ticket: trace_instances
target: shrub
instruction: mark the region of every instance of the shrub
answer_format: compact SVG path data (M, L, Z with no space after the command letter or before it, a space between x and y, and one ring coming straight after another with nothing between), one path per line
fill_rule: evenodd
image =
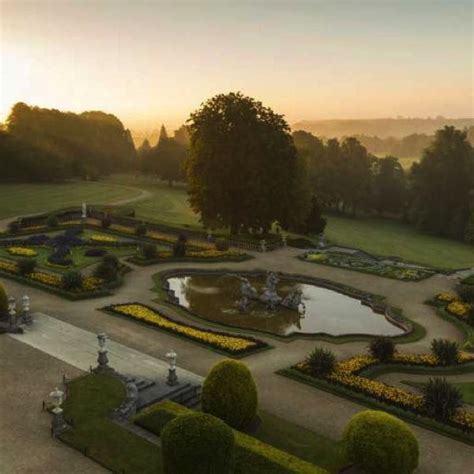
M8 313L8 298L5 290L4 288L0 283L0 316L5 315Z
M310 372L313 376L322 377L329 375L334 369L336 360L334 354L330 350L316 347L306 358L306 362L310 370Z
M173 247L173 255L176 257L184 257L186 253L186 247L187 239L186 235L182 234L180 234L178 238Z
M73 265L73 261L70 257L70 248L66 246L62 246L56 248L52 254L48 256L48 262L53 265L66 266Z
M68 290L73 290L81 288L83 279L81 272L77 271L71 271L64 274L62 279L63 287Z
M111 282L116 280L118 275L118 271L116 267L104 261L102 261L97 267L94 272L94 276L102 279L107 282Z
M112 223L112 219L110 217L106 216L102 218L101 223L101 227L105 229L110 227Z
M138 224L135 229L135 232L137 236L145 236L148 230L146 224L142 222L143 223Z
M26 275L33 272L36 266L36 260L32 258L23 258L18 261L17 266L18 270L21 275Z
M45 245L50 239L47 235L43 234L36 234L38 235L33 235L26 238L25 242L30 245Z
M467 317L467 321L470 325L474 326L474 304L472 304Z
M474 303L474 285L468 284L459 284L457 288L457 292L459 296L464 302L469 303Z
M19 231L21 227L19 222L17 221L13 221L8 224L8 228L9 232L14 233L20 232Z
M468 285L473 285L474 287L474 274L472 274L468 276L461 280L461 284Z
M156 245L152 244L144 244L142 248L142 253L144 258L148 259L152 259L156 257L157 255L157 249Z
M49 227L57 227L59 223L58 220L57 216L53 215L49 215L46 220L46 225Z
M217 241L216 239L215 246L216 250L221 251L228 251L230 246L228 240L224 239L218 239Z
M445 422L455 414L457 409L462 406L462 397L461 393L458 389L447 382L445 378L432 378L423 387L424 406L428 415L440 421Z
M395 351L395 346L392 340L386 337L377 337L371 341L369 347L369 353L375 358L382 362L386 362L392 359Z
M456 342L445 339L433 339L431 345L431 349L432 353L436 358L440 364L444 366L453 365L457 364L459 359L459 348Z
M288 238L287 241L287 245L291 247L302 249L310 249L315 247L315 244L310 240L303 238Z
M345 430L343 437L347 458L361 468L368 474L408 474L415 470L418 464L419 449L417 439L407 424L397 418L382 411L367 410L358 413L352 417Z
M233 459L234 435L231 429L223 422L217 418L207 414L195 413L178 417L166 425L161 435L162 447L163 473L168 474L222 474L231 473L233 469Z
M87 249L84 254L85 256L90 257L102 257L106 255L107 254L107 250L106 249L98 248L90 248L92 249Z
M118 269L120 265L120 262L117 256L113 254L106 254L103 258L103 263L115 268Z
M257 390L255 382L250 371L243 363L227 359L216 364L211 370L207 376L203 385L201 402L203 411L218 417L234 428L239 429L247 427L254 419L256 415L258 400Z

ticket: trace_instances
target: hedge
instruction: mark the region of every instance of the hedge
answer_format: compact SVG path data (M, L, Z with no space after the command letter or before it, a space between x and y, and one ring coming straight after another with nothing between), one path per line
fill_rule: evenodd
M294 474L295 472L303 474L327 474L327 471L315 465L309 463L240 432L233 429L235 438L235 463L234 470L235 474ZM176 418L194 412L192 410L168 400L150 406L135 416L134 422L138 425L159 436L168 422Z

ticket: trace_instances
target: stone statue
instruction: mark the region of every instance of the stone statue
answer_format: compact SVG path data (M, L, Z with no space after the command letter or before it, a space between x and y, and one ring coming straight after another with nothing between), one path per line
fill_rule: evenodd
M240 287L241 298L238 303L240 312L247 312L249 308L250 304L250 300L258 299L258 295L257 291L250 283L248 279L243 277L239 277L241 282Z
M84 219L87 218L87 206L85 202L83 202L82 205L82 213L81 217Z
M300 288L296 287L282 300L281 304L286 307L290 309L298 310L299 307L302 303L302 291Z
M266 286L263 292L260 297L260 301L266 304L268 309L273 310L281 302L282 298L277 295L276 286L280 280L275 272L269 272L267 276L266 282Z
M126 384L126 398L121 404L115 411L115 415L121 420L125 420L136 413L136 408L138 397L139 392L137 387L133 380L129 380Z

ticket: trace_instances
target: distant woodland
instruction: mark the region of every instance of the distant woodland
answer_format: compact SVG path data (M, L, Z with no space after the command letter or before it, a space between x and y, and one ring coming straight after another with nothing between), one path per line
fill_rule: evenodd
M0 181L54 182L70 178L97 179L118 172L143 173L169 182L185 181L191 205L206 226L228 226L234 232L267 232L276 220L282 227L304 234L314 234L323 231L325 224L321 212L334 212L355 218L375 214L411 223L422 231L474 243L474 127L460 129L453 126L441 127L431 134L417 133L400 138L382 138L359 135L324 138L335 131L326 127L321 136L302 130L291 131L284 118L253 99L238 93L214 96L192 115L187 123L169 136L163 125L157 143L146 140L136 149L130 133L115 116L98 111L77 114L29 106L23 103L16 104L0 132ZM403 169L398 158L416 155L421 158L407 170ZM386 121L360 121L374 124L374 131ZM414 123L427 124L422 120L414 119ZM465 126L468 121L458 120Z

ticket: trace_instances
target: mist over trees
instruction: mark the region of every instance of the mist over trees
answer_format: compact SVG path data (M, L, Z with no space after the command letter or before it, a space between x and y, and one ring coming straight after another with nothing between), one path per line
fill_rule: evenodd
M23 103L17 103L12 109L6 123L6 130L2 132L0 143L0 158L3 170L2 179L29 180L33 181L56 180L73 177L93 179L115 172L128 171L134 166L136 155L131 134L115 116L95 111L78 114L50 109L29 106Z

